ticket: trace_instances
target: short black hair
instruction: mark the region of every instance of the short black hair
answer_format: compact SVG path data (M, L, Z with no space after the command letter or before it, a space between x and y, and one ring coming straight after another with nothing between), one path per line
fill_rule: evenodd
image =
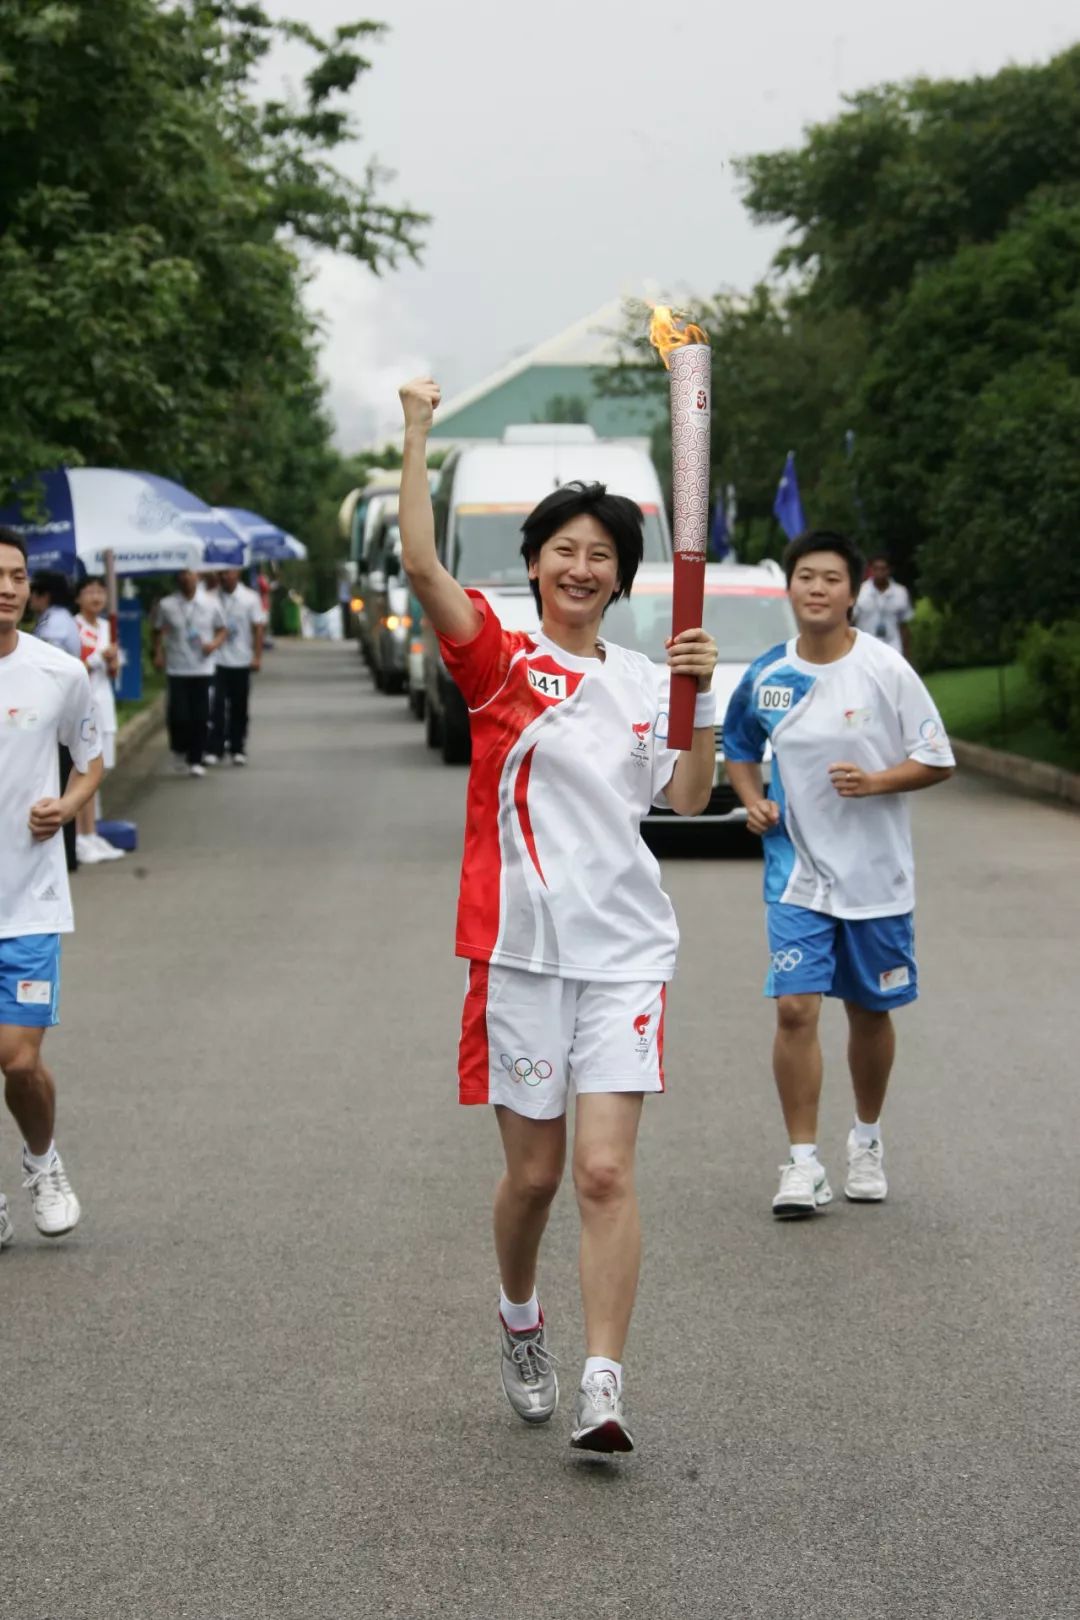
M12 546L21 552L25 564L27 560L27 550L26 543L22 536L12 529L0 525L0 544Z
M42 570L32 576L30 584L31 594L49 595L50 605L67 608L70 600L68 580L64 574L54 571Z
M553 491L533 509L523 523L521 554L527 566L538 556L543 544L573 518L583 515L590 515L605 529L615 548L617 558L619 583L609 602L629 596L634 578L643 555L643 516L640 506L630 498L609 493L604 483L575 481ZM530 585L539 612L542 606L538 581L531 579Z
M97 585L107 590L107 583L104 576L88 574L78 582L74 593L76 597L80 594L83 589L91 585Z
M807 556L815 553L832 552L841 556L847 565L853 595L858 595L865 574L866 564L862 554L855 542L838 531L822 530L807 530L790 542L783 554L782 563L787 583L790 588L795 567Z

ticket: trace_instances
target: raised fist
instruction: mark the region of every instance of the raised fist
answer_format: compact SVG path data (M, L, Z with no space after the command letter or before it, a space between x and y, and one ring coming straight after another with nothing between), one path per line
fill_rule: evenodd
M399 393L402 404L406 428L415 428L427 432L432 424L434 412L441 400L441 392L438 384L430 376L411 380L400 388Z

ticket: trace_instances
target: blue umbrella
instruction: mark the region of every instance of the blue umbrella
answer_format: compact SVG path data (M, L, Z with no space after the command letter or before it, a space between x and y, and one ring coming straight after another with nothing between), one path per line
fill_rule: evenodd
M306 546L293 536L257 513L248 509L225 507L216 510L242 535L250 560L277 561L305 560L308 554Z
M231 546L235 555L237 535L211 508L183 486L154 474L116 469L74 468L53 470L21 481L14 499L0 510L0 522L25 537L31 568L98 574L105 571L105 552L112 551L118 574L160 573L201 566L211 542ZM40 498L37 509L32 505L35 492Z

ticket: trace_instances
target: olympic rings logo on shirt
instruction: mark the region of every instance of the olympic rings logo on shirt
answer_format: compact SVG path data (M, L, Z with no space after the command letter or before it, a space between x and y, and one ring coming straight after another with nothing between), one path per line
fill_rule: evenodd
M774 953L772 959L773 970L780 973L792 971L800 965L803 959L802 949L795 948L790 950L781 950Z
M512 1059L507 1053L501 1053L499 1062L513 1080L535 1087L551 1077L553 1070L552 1065L546 1060L541 1059L534 1062L526 1058Z

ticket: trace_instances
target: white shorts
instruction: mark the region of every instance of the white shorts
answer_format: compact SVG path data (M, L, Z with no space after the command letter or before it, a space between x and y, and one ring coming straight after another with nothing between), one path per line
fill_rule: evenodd
M665 1089L663 1063L666 984L659 982L600 983L566 979L470 961L459 1054L459 1099L462 1104L499 1103L522 1115L542 1120L564 1116L571 1084L578 1093L661 1092Z
M103 768L111 771L115 766L115 758L116 732L101 732Z

